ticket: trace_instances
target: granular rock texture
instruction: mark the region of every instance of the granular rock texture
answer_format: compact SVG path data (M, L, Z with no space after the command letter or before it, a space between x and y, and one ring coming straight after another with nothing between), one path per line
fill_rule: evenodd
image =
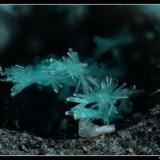
M125 120L123 124L127 126L128 124L134 124L129 127L126 127L119 129L114 133L109 135L101 136L94 138L87 138L67 139L55 140L52 138L42 138L26 132L8 131L10 130L0 129L0 154L3 155L160 155L160 119L157 117L160 117L160 106L156 104L156 106L147 111L143 116L141 113L136 113L132 115L129 119Z

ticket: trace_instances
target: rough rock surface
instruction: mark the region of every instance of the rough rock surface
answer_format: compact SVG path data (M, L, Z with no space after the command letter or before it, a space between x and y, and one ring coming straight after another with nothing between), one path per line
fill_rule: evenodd
M156 105L155 107L151 109L143 116L139 113L134 114L134 115L123 123L127 124L135 122L135 124L129 127L124 128L119 130L111 135L107 135L94 138L84 138L61 140L55 140L51 138L47 139L35 136L25 132L21 133L19 132L6 130L4 129L0 129L0 155L156 155L160 154L160 119L157 117L160 117L160 106Z

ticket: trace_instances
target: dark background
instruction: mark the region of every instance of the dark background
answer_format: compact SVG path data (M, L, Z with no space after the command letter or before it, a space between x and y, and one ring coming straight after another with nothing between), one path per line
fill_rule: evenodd
M110 64L108 68L122 74L117 74L117 76L122 82L126 82L130 85L136 85L138 90L143 90L143 92L133 100L134 106L133 112L146 112L153 104L158 103L158 95L150 96L151 93L159 88L160 84L159 70L160 58L160 36L159 27L160 17L158 17L156 9L147 9L136 6L125 6L121 5L117 6L92 6L84 5L80 6L62 5L57 5L49 6L45 5L33 6L22 5L18 6L14 5L4 6L0 5L0 64L3 70L16 64L24 66L31 64L36 65L44 59L53 55L59 58L66 55L68 48L72 48L79 53L80 58L83 60L91 58L98 63ZM56 95L50 87L43 87L40 91L36 84L25 89L13 98L10 95L10 89L13 85L12 83L0 82L0 127L20 131L24 130L42 136L46 136L60 138L77 137L77 123L70 117L65 117L64 113L72 107L72 104L67 104ZM113 38L121 32L126 27L134 38L133 42L128 44L124 44L117 47L120 59L113 57L113 48L95 56L96 45L93 40L97 36L103 38ZM66 126L67 122L67 129L62 130L60 126Z

